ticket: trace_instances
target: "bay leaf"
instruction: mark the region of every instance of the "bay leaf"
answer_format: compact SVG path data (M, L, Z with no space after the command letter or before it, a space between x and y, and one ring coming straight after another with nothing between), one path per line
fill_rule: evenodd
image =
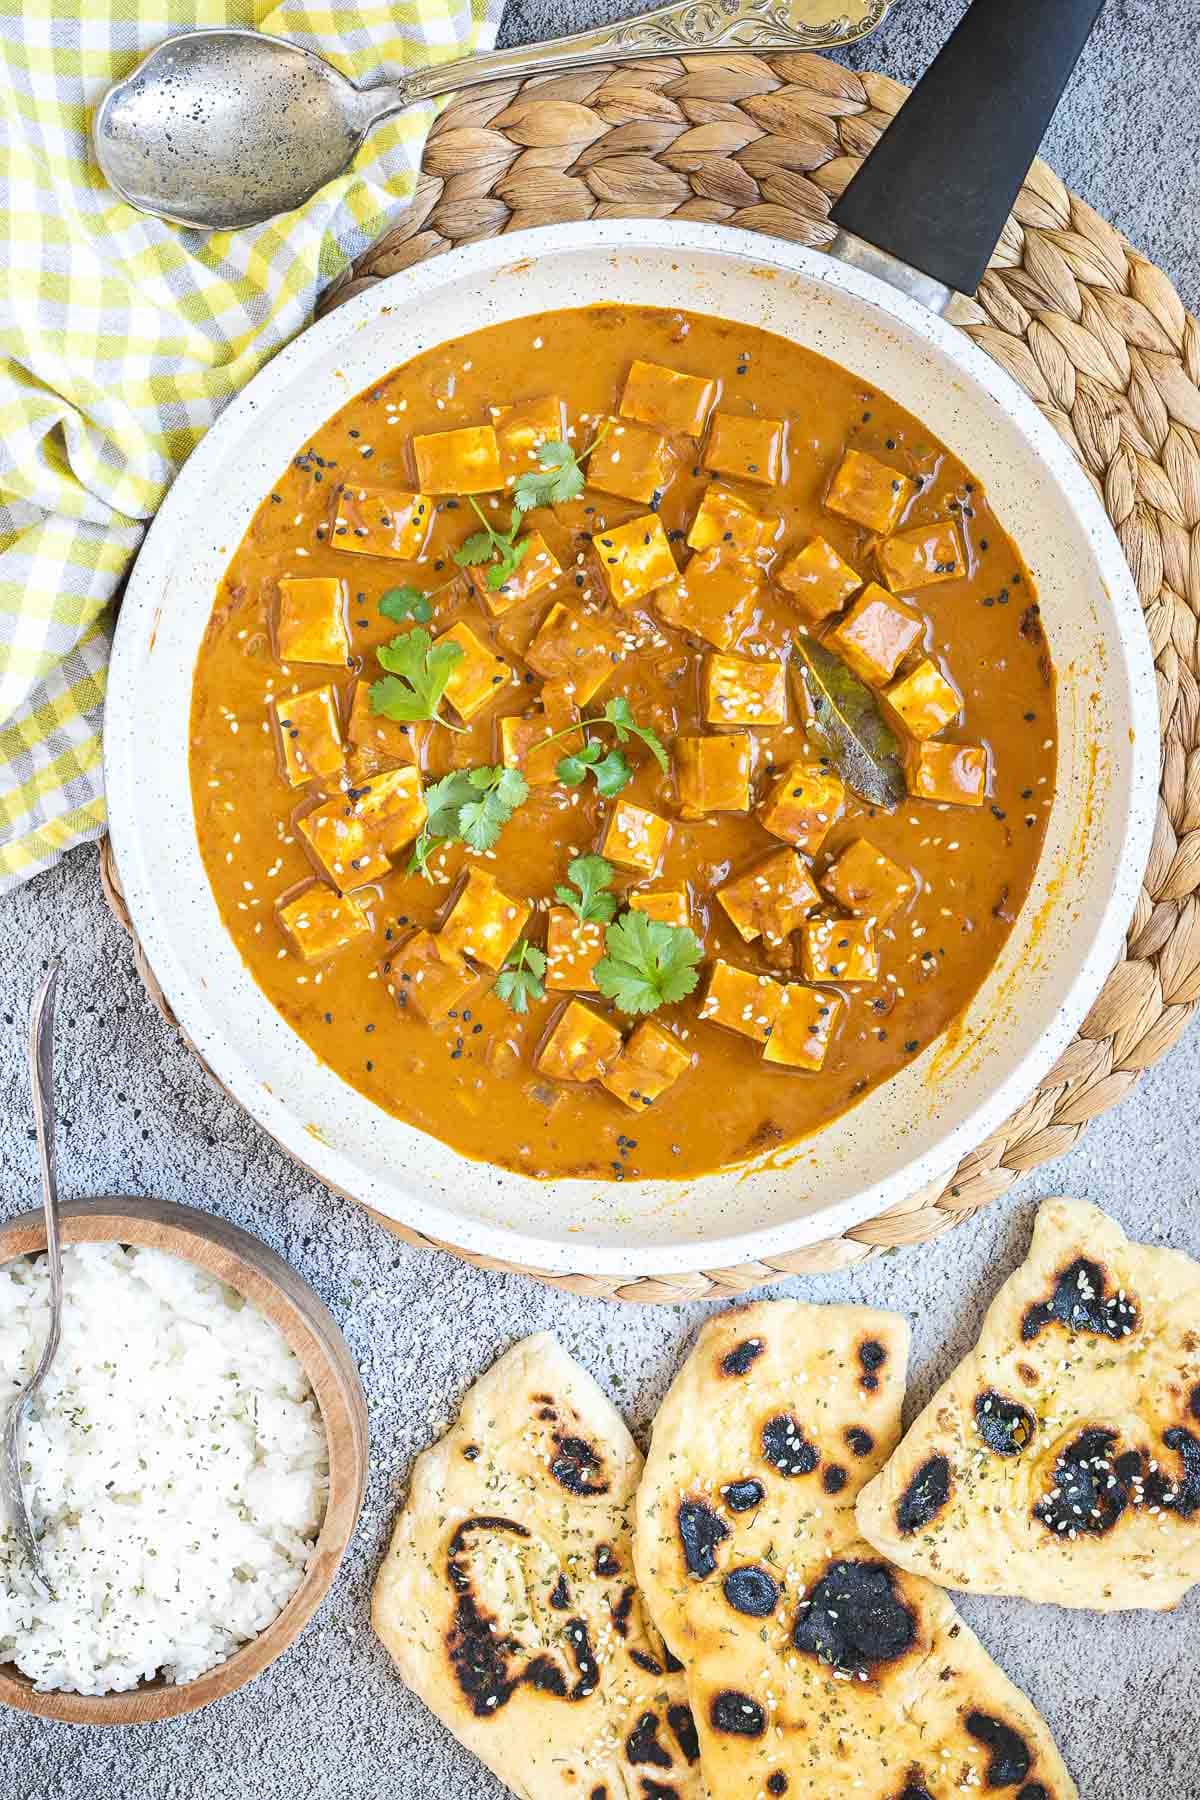
M907 794L898 742L885 719L876 695L835 655L815 639L795 639L792 651L793 672L803 685L812 710L814 726L828 748L829 755L846 785L870 804L892 811Z

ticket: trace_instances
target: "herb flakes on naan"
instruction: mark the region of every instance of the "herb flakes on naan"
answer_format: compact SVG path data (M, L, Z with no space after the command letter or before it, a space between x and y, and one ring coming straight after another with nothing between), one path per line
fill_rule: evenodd
M454 1428L414 1464L410 1490L376 1581L371 1620L405 1681L470 1750L523 1800L701 1800L697 1741L682 1675L646 1619L633 1574L632 1517L642 1459L624 1423L594 1381L546 1333L514 1345L467 1393Z
M899 1450L859 1500L858 1521L865 1536L893 1561L946 1587L1107 1611L1134 1608L1170 1609L1200 1577L1200 1265L1180 1252L1132 1244L1114 1221L1086 1202L1053 1198L1039 1208L1029 1257L1003 1286L986 1315L979 1341L920 1415Z
M1005 1800L1076 1800L1076 1792L1040 1715L999 1670L940 1589L896 1568L861 1539L854 1519L857 1495L891 1455L899 1436L910 1332L902 1317L865 1308L776 1301L726 1312L706 1324L659 1411L638 1499L635 1565L648 1610L685 1670L709 1800L944 1800L979 1788Z

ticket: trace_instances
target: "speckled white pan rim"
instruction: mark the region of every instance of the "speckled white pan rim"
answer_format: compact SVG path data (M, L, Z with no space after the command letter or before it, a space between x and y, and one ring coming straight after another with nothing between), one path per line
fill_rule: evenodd
M1149 851L1158 781L1156 688L1140 607L1114 535L1082 471L1029 399L961 334L870 277L807 250L718 226L634 219L559 226L468 246L370 288L296 340L234 401L185 466L148 535L122 607L110 681L106 752L112 836L136 931L181 1025L207 1063L264 1127L323 1179L412 1228L480 1255L543 1270L623 1277L729 1266L798 1249L902 1202L1003 1122L1063 1051L1118 955ZM217 914L199 856L187 780L187 720L192 664L217 582L256 503L287 455L350 397L419 349L479 324L602 299L640 303L657 292L657 304L698 305L786 335L863 372L926 421L982 478L1038 579L1059 678L1060 789L1035 890L998 966L967 1015L953 1075L928 1092L938 1046L832 1126L796 1147L791 1168L752 1167L688 1183L543 1183L466 1160L373 1107L325 1068L279 1018L241 965ZM1039 936L1032 923L1055 875L1071 874L1072 892ZM1098 742L1101 776L1089 796L1077 765L1088 743ZM250 495L230 487L227 468L240 458ZM438 319L428 341L415 321ZM144 743L159 752L147 772Z

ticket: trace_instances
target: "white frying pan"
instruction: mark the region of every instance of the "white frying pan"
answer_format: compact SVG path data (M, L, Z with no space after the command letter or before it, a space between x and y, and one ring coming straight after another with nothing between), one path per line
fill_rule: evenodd
M1010 379L940 316L953 286L971 292L1098 6L1097 0L980 0L835 210L840 231L829 256L722 227L651 220L568 224L469 246L371 288L305 334L261 373L211 430L172 488L138 560L119 617L105 729L112 840L137 933L181 1025L216 1074L271 1134L329 1184L422 1232L478 1254L542 1270L622 1277L739 1265L840 1233L940 1177L1023 1101L1066 1046L1118 955L1148 853L1158 777L1157 704L1150 652L1135 591L1103 510L1070 453ZM782 1154L687 1183L538 1182L466 1159L381 1112L324 1067L256 989L221 924L201 861L188 783L188 718L193 668L218 582L260 499L284 464L347 399L429 344L488 324L596 301L683 306L778 332L848 367L917 415L984 481L997 513L1032 567L1058 678L1059 788L1035 885L998 963L956 1032L836 1122Z

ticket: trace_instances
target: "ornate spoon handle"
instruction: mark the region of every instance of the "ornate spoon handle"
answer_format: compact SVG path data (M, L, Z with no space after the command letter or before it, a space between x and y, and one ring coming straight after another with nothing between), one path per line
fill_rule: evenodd
M735 50L815 50L853 41L874 29L886 14L893 0L686 0L553 41L493 52L419 70L392 90L378 90L382 104L389 92L393 98L374 115L377 119L405 104L501 78L520 79L530 75L611 60Z

